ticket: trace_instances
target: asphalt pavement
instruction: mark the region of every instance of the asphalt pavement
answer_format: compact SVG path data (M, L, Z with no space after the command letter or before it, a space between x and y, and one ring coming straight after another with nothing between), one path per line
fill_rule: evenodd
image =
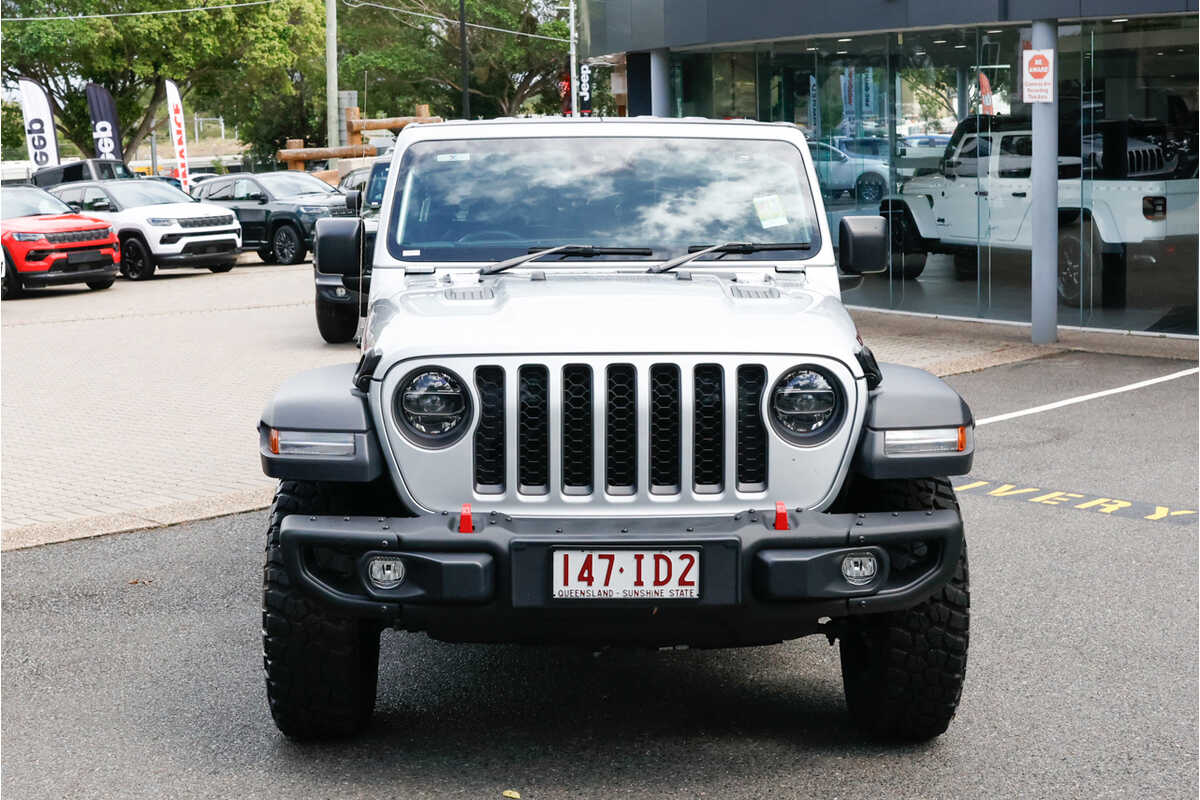
M266 513L255 512L166 528L3 553L2 715L4 760L0 786L6 798L169 797L498 798L510 788L526 799L590 797L917 797L1194 798L1197 794L1197 522L1197 445L1197 379L1193 376L981 427L974 475L957 479L970 543L973 615L967 680L958 716L945 736L925 745L899 746L862 740L846 719L836 650L822 638L734 651L603 651L440 644L421 635L384 633L376 724L354 741L316 745L293 744L277 733L267 712L261 669L259 594ZM1190 365L1176 361L1069 353L949 377L981 419L1169 373Z

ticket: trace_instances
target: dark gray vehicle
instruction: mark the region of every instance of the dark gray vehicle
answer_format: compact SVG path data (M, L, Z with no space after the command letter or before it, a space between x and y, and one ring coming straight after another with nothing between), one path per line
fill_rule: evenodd
M352 340L357 330L359 318L366 314L366 294L364 290L370 287L370 271L368 267L359 275L347 280L341 272L323 272L316 256L320 247L314 249L315 311L318 328L323 338L330 343L344 343ZM377 159L370 167L353 171L347 177L366 171L357 184L363 190L350 190L346 196L347 207L359 214L363 221L363 253L368 254L373 250L379 215L391 161L390 156Z
M948 476L970 472L975 444L972 413L954 390L928 371L876 362L840 300L841 285L887 268L888 230L882 216L843 216L835 249L808 146L799 128L774 122L632 119L466 121L407 126L398 137L370 259L369 307L359 361L305 372L287 381L262 413L258 446L265 473L280 480L266 531L262 625L267 694L274 723L291 738L351 735L369 722L375 701L382 631L417 631L446 642L507 642L655 648L755 646L817 634L838 642L849 717L872 736L922 741L944 733L959 705L967 661L969 618L968 560L962 517ZM359 279L365 221L322 219L315 257L323 270Z
M300 171L280 171L249 175L242 174L206 181L193 189L194 196L206 202L214 203L233 210L241 224L244 248L255 250L265 263L300 264L312 246L316 220L330 216L352 216L353 212L346 208L344 195L318 178Z
M85 159L42 168L33 173L30 180L34 185L45 188L71 182L118 179L137 179L138 175L128 168L124 162L114 159Z

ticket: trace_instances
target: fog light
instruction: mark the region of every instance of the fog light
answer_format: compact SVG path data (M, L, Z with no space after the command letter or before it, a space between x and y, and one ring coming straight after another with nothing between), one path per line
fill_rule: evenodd
M347 291L344 286L339 286L335 288L335 295L338 297L343 297L347 296Z
M843 576L848 583L857 586L866 585L874 579L878 571L878 561L874 555L868 553L850 554L842 559L841 569Z
M403 561L397 557L381 556L372 558L368 564L368 576L372 585L380 589L391 589L400 585L405 580L405 569Z

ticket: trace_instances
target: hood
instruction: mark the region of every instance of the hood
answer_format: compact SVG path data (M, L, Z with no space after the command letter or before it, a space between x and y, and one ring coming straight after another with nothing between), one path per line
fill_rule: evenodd
M437 355L539 353L804 353L825 355L841 360L857 375L855 326L837 298L805 288L803 276L779 280L762 272L741 275L608 273L571 274L538 272L479 278L474 272L448 276L407 276L400 291L374 293L363 348L377 347L384 355L384 366L409 357ZM388 279L387 270L375 270L373 280Z
M141 206L130 210L136 212L145 217L160 217L176 219L215 216L227 216L233 213L229 208L209 203L200 203L181 202Z
M323 205L331 207L345 207L346 201L346 195L338 193L334 194L329 194L317 192L292 195L279 198L279 201L301 205Z
M110 223L96 218L75 214L57 214L55 215L40 215L7 219L3 221L3 230L8 232L53 233L108 228Z

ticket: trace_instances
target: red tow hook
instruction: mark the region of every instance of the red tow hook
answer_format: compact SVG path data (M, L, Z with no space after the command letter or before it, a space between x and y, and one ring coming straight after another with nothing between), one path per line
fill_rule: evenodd
M458 528L458 533L473 533L475 530L473 525L471 505L468 502L462 505Z
M789 524L786 506L782 501L777 501L775 507L775 517L774 530L789 530Z

